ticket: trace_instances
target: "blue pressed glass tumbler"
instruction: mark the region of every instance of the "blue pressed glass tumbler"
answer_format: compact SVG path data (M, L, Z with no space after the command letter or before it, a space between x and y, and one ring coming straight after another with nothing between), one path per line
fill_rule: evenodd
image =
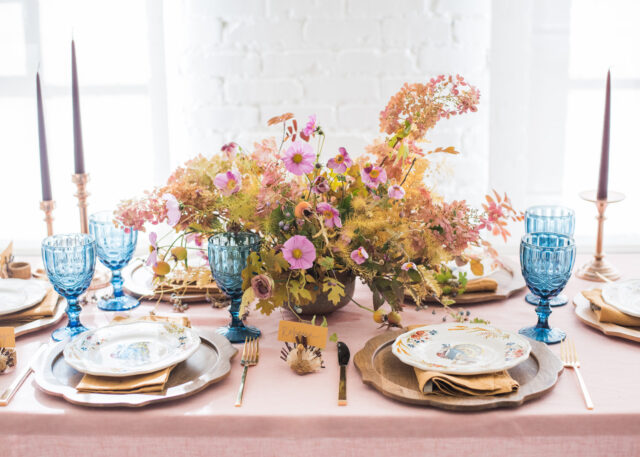
M239 315L243 292L242 287L243 282L242 271L246 268L249 255L253 252L259 252L261 241L259 235L249 232L227 232L210 236L208 243L208 257L212 274L219 288L232 299L229 309L231 316L231 323L225 327L218 328L217 332L223 335L232 343L244 342L246 337L260 337L260 332L256 327L245 326Z
M105 211L91 215L89 219L89 230L96 243L97 254L99 259L112 273L111 283L113 288L113 297L98 300L98 308L107 311L125 311L136 307L141 303L135 298L125 294L122 287L123 283L121 271L130 261L136 248L138 231L130 227L115 226L112 212Z
M573 237L575 228L575 212L571 209L566 207L554 205L542 205L530 207L525 213L525 233L534 233L538 232L555 233ZM568 296L561 294L551 299L550 306L554 307L566 305L568 302ZM539 297L532 293L526 295L525 300L532 305L538 305L539 301Z
M87 330L85 326L81 324L80 317L81 308L78 303L79 296L86 291L90 284L95 270L96 248L95 242L91 236L86 234L61 234L45 238L42 243L42 256L44 267L49 279L55 290L67 300L67 307L66 311L68 319L68 326L55 330L52 334L52 338L56 341L63 341Z
M576 248L573 238L565 235L550 233L529 233L522 237L520 249L520 258L522 274L529 289L540 298L536 311L538 318L537 326L520 329L520 333L533 339L547 343L556 343L562 341L565 337L565 332L556 328L550 328L548 320L551 310L549 303L550 299L556 296L563 290L571 275L575 260Z

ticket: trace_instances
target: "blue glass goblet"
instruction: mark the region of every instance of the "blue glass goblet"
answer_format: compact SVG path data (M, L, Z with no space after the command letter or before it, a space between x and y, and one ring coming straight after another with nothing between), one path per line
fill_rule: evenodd
M130 227L116 227L113 221L113 212L105 211L91 215L89 219L89 226L90 232L96 242L97 254L100 261L113 272L111 282L113 289L113 298L100 299L97 306L101 309L107 311L125 311L135 308L140 304L139 300L123 293L121 271L130 261L136 248L138 231Z
M575 224L575 213L572 209L560 206L552 205L542 205L529 208L525 213L525 233L537 233L541 232L554 233L570 236L574 236ZM568 296L561 294L550 300L550 306L554 307L566 305L568 302ZM535 305L539 305L539 297L532 293L528 293L525 298L528 303Z
M244 342L247 337L260 337L260 330L254 327L245 326L239 315L239 309L241 304L243 292L242 288L243 280L241 274L247 265L247 259L251 253L259 251L261 241L259 235L249 232L227 232L210 236L208 244L208 257L212 274L219 288L232 299L229 309L231 316L231 321L228 326L217 328L217 332L223 335L232 343Z
M78 298L89 286L93 277L95 267L96 251L95 241L89 234L61 234L45 238L42 243L42 256L44 267L49 279L55 290L67 300L67 306L66 311L68 319L68 326L55 330L52 334L52 338L56 341L62 341L88 330L80 321L79 317L81 309L78 303Z
M565 337L565 332L556 328L550 328L548 321L551 310L548 301L563 290L571 275L575 259L576 251L575 241L569 236L551 233L529 233L522 237L520 249L520 258L522 274L529 289L541 298L536 309L538 317L538 322L536 326L522 329L518 332L535 340L551 344L561 342Z

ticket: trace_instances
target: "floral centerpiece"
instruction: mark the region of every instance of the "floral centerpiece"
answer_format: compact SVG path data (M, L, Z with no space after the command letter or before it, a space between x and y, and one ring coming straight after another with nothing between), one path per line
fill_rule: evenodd
M282 136L279 142L272 138L255 143L251 152L234 143L223 146L221 153L210 158L196 157L174 172L165 186L148 193L143 199L122 202L115 217L120 222L144 231L144 224L167 220L178 234L167 246L160 246L154 233L150 236L152 248L148 261L158 277L166 276L172 268L169 261L187 262L186 249L197 249L204 258L203 244L207 237L219 231L256 231L264 237L261 251L252 255L244 272L244 305L255 304L257 309L266 314L281 306L298 311L324 297L336 305L352 298L345 291L345 284L359 277L373 293L373 312L387 302L393 312L387 315L379 312L373 317L390 324L399 323L398 314L407 295L420 304L426 297L437 297L445 304L449 303L448 296L463 292L466 282L464 273L454 277L444 264L454 259L460 264L471 261L474 272L483 266L479 261L465 254L470 246L480 246L492 251L490 245L479 236L483 229L507 238L506 222L522 217L512 207L508 198L494 193L481 210L469 207L464 201L445 202L428 184L431 153L459 154L454 147L425 149L425 136L440 120L478 110L479 91L460 76L439 76L424 84L405 84L380 114L380 129L386 135L369 145L363 154L354 154L341 146L327 161L321 160L325 134L314 115L302 126L290 113L271 119L268 125L281 125Z

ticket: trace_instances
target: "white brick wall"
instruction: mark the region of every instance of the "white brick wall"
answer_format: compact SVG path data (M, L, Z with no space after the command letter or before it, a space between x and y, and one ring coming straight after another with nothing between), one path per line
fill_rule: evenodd
M443 123L430 134L434 144L461 148L464 156L449 162L455 166L457 180L443 182L441 189L451 196L471 199L487 185L488 131L488 51L490 43L491 5L489 0L185 0L181 2L166 1L165 14L172 159L175 164L198 153L210 154L218 150L223 141L239 141L249 147L254 139L280 131L266 128L266 119L290 110L302 121L315 112L327 135L325 155L331 154L341 145L357 155L378 133L378 115L390 96L405 82L424 81L439 73L459 72L483 92L480 112Z

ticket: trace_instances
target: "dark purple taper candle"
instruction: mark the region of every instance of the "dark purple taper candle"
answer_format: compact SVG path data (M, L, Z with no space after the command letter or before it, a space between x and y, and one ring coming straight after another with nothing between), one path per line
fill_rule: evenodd
M610 128L610 69L607 74L606 91L606 95L603 132L601 157L600 161L599 180L597 192L597 200L606 200L608 196L608 185L609 163Z
M51 183L50 178L47 147L45 126L41 87L39 73L37 73L36 78L37 100L38 135L39 139L40 167L41 176L42 194L42 201L48 201L52 200Z
M74 154L75 172L77 174L81 174L85 173L84 158L82 137L81 120L78 83L75 47L74 40L73 39L71 48L72 52L72 97L73 119Z

